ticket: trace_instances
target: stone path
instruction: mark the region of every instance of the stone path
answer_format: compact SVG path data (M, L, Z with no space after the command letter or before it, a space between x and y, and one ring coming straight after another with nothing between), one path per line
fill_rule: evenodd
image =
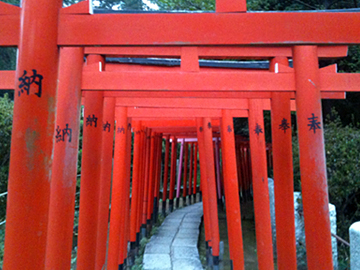
M178 210L168 215L163 223L159 228L157 233L151 237L150 241L146 246L143 260L144 266L144 270L203 270L200 260L197 245L201 220L203 213L202 203L197 203Z

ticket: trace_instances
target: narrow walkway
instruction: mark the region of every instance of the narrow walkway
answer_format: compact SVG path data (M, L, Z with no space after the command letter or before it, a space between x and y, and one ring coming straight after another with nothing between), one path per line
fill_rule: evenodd
M202 203L197 203L178 210L168 215L163 223L159 228L157 233L151 237L150 241L146 246L143 260L144 266L144 270L203 270L200 260L197 245L201 220L203 213Z

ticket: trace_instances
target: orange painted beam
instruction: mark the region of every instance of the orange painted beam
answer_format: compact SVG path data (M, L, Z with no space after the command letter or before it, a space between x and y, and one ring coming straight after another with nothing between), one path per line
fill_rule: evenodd
M63 45L193 45L226 45L247 44L251 45L278 44L351 44L360 43L360 13L346 13L324 12L319 13L309 12L263 12L261 13L206 13L134 14L62 15L60 20L58 44ZM149 31L149 29L161 29L161 31Z
M104 91L104 97L110 96L123 97L139 97L156 98L160 97L165 98L183 97L210 98L241 98L250 99L248 98L262 99L271 98L271 92L267 91L256 92L244 91L241 92L225 91L208 92L202 91L130 91L122 90L120 91ZM325 91L321 93L322 99L345 99L346 93L344 92L331 92ZM295 99L295 92L290 92L290 99Z
M183 72L153 71L151 72L126 71L122 72L83 72L82 89L85 90L152 90L180 91L185 89L191 91L283 91L295 91L295 82L293 73L280 73L248 72L244 73L240 71L216 72Z
M212 72L183 72L153 71L149 72L126 71L122 72L83 72L82 90L106 90L110 91L119 90L154 90L181 91L185 89L189 91L275 91L295 91L295 84L294 73L282 73L248 72L235 71L219 72L214 71ZM321 91L360 91L360 74L356 73L320 73L320 87Z
M261 13L199 13L143 14L108 14L82 15L60 14L58 45L183 45L231 45L298 44L353 44L360 43L360 38L358 34L360 30L360 14L348 12L341 13L331 12L323 12L319 13L311 12L265 12ZM0 17L0 46L16 46L19 41L20 18L16 15L6 15ZM149 31L149 29L161 29L161 31Z
M128 107L128 113L129 117L142 118L168 118L170 114L175 117L182 118L186 117L190 118L197 117L201 117L220 118L221 116L221 109L170 109L172 108L164 109L143 108ZM248 113L247 110L232 110L233 117L247 117Z
M275 56L292 57L292 50L290 46L278 47L271 46L267 47L247 46L206 46L197 48L199 58L205 58L209 59L213 58L220 59L218 58L244 59L248 58L253 59L261 59ZM111 47L105 46L107 47L85 47L85 54L98 54L110 56L133 57L152 57L156 56L159 57L180 58L181 54L181 46L133 46ZM346 57L348 49L347 46L320 46L318 52L318 58L329 58Z

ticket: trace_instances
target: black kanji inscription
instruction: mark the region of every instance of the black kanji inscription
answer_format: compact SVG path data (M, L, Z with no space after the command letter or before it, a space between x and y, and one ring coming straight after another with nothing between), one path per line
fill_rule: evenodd
M103 131L109 130L107 131L110 132L111 125L108 121L104 124L103 125Z
M121 133L125 134L125 129L122 125L121 129L119 126L117 129L117 133Z
M282 120L280 126L279 124L279 129L284 131L285 134L286 132L286 130L290 128L290 126L286 118L282 118L284 119Z
M72 130L73 129L69 128L69 124L66 124L66 128L65 129L64 128L62 132L63 134L63 141L65 140L65 136L69 137L68 138L68 142L71 142L72 136Z
M71 142L72 138L72 130L73 129L69 128L69 124L66 124L64 129L60 129L60 128L58 125L56 129L56 134L55 139L56 137L56 142L65 141L65 137L67 136L68 140L68 142Z
M56 134L55 139L56 137L56 142L62 141L62 131L58 125L56 129Z
M312 117L308 118L309 122L308 126L310 127L309 131L313 130L314 134L315 134L317 129L321 129L320 122L318 122L318 117L313 114L315 113L312 113Z
M37 70L34 69L32 70L33 74L32 76L27 76L27 72L25 69L23 75L18 79L20 83L19 86L18 96L19 96L25 92L28 96L30 93L30 86L33 84L37 85L37 92L35 93L33 93L39 97L41 97L42 93L42 84L43 76L39 74L37 74Z
M94 122L94 127L97 127L97 122L98 118L93 114L91 118L90 114L86 119L86 126L90 125L91 127Z
M232 129L230 125L228 125L227 130L228 133L231 133L232 131Z
M254 130L257 135L260 135L258 134L263 133L263 131L261 127L257 122L256 125L256 126Z

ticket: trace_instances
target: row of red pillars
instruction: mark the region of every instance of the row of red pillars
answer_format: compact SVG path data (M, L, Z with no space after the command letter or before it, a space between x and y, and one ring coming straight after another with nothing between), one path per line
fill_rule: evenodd
M56 102L60 108L60 94L58 101L56 96L58 59L57 36L58 11L61 5L61 1L44 2L24 1L22 20L20 51L16 78L20 78L25 71L35 70L44 77L42 86L45 90L42 95L18 96L15 100L14 118L9 183L9 188L4 265L5 269L44 269L45 265L51 264L51 259L45 255L50 248L50 238L62 230L49 228L64 225L48 223L52 204L56 205L56 196L51 196L53 188L49 185L55 185L54 176L56 157L52 158ZM296 97L299 133L300 155L300 164L302 172L302 186L307 245L308 269L331 269L332 265L328 210L328 202L323 135L322 129L312 132L308 127L308 114L318 117L318 122L322 124L319 84L319 73L316 46L295 46L293 51L297 93ZM84 129L83 152L86 148L93 150L92 157L86 157L83 161L81 205L93 205L99 201L100 194L92 191L101 189L100 180L106 170L96 165L106 146L93 143L100 141L101 127L106 115L102 110L102 103L96 102L101 96L101 92L86 92L85 97L85 116L97 121L100 126L95 132L95 121ZM115 115L117 126L122 125L126 131L117 135L115 145L115 160L120 159L119 166L114 167L114 175L121 175L123 180L129 177L129 159L127 155L117 153L128 153L130 136L125 108L116 108ZM255 161L262 170L253 171L255 210L255 216L257 224L260 214L258 205L265 205L266 197L265 187L267 176L263 165L267 158L259 152L259 156L265 157ZM79 211L87 213L80 216L79 230L91 235L99 225L97 208L84 208ZM89 237L79 235L79 265L94 264L95 257L88 259L80 253L80 248L87 249L92 255L96 249L95 241ZM263 243L266 248L271 234L263 228L256 225L259 256L270 256L271 250L259 248ZM56 125L62 131L71 126L71 121L77 121L80 110L80 90L78 87L78 98L73 100L78 107L73 112L74 120L70 116L56 121ZM70 58L60 57L60 69L63 73L67 69L61 65L62 61L68 62L79 61L82 48L62 48L62 55L74 49ZM209 194L215 192L212 172L206 172L205 180L202 184ZM253 159L264 144L260 135L256 140L250 139ZM276 162L287 165L289 160L282 160L278 152L281 148L274 140L274 171ZM283 104L290 99L284 94L274 94L272 101ZM264 260L259 258L259 269L272 269L272 260ZM215 219L207 213L206 206L212 205L214 197L209 196L204 202L205 219ZM263 116L249 114L250 131ZM67 164L75 155L64 150L64 157L58 161ZM77 80L81 77L79 69L78 74L70 74L74 80L70 80L66 83L78 85ZM255 100L251 100L249 109L255 113L260 113ZM285 206L290 197L288 192L283 200L277 200L276 205ZM99 59L89 59L88 69L92 64L98 68ZM65 192L74 188L73 181L61 186L66 187ZM277 172L288 182L289 169L285 172ZM34 48L31 44L41 44L44 39L48 42L46 47L39 46ZM286 248L287 239L283 238L278 244L282 248ZM200 156L210 150L199 145ZM203 144L210 140L204 127ZM121 205L127 210L129 206L129 200L124 200ZM283 191L291 185L287 182L285 186L281 185L278 189ZM73 142L77 143L75 138L76 128L73 128ZM66 133L65 141L70 142L70 134ZM224 159L224 166L230 166L231 162ZM130 217L126 215L121 217L128 223ZM76 151L77 147L72 144L69 150ZM281 115L280 111L273 111L273 115ZM216 233L211 232L212 239L216 239ZM119 244L127 241L124 235ZM117 254L121 261L123 254ZM277 216L280 227L282 222ZM57 245L64 243L63 238ZM278 191L275 185L275 197ZM267 209L261 211L267 215ZM34 252L28 251L34 246ZM39 14L46 14L43 19ZM217 247L213 246L214 255ZM210 166L204 163L203 168ZM64 177L60 180L72 179ZM36 26L41 25L41 29Z

